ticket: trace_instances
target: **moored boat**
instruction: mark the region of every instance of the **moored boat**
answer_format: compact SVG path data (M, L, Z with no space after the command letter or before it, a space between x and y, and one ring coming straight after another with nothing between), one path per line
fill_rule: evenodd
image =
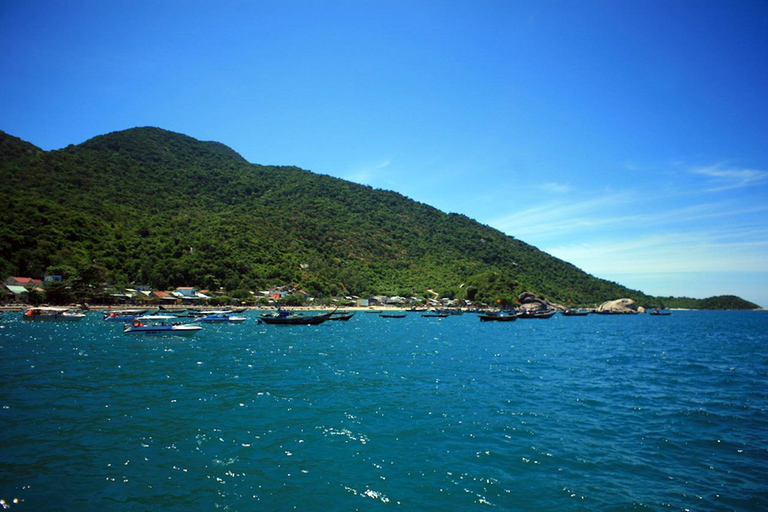
M449 313L447 313L437 310L433 311L429 311L425 313L424 313L420 316L427 318L444 318L450 316Z
M511 314L507 313L495 312L480 314L478 316L481 321L486 321L509 322L517 320L518 315L513 313Z
M170 315L148 315L135 318L131 324L124 327L124 334L164 335L190 336L201 330L201 326L172 322L177 318Z
M557 312L554 310L523 310L518 316L518 318L523 319L548 319L552 317Z
M570 309L570 308L563 311L562 310L562 315L567 316L585 316L589 315L589 311L585 309Z
M335 312L335 310L332 312L315 315L305 315L283 311L279 311L275 313L261 315L259 318L259 323L263 323L276 325L318 325L330 319Z
M408 315L404 313L382 313L381 312L380 317L385 318L404 318Z
M333 313L329 319L327 320L332 321L347 321L351 319L354 315L356 313L352 312L352 313L344 311L345 312L339 312Z
M115 310L111 311L104 316L104 321L121 322L130 322L135 319L135 318L146 314L148 310L135 310L128 309L124 310Z
M235 316L230 314L226 312L209 312L209 314L195 318L195 322L208 323L238 323L243 322L247 320L247 318L242 316Z
M85 314L76 311L70 308L62 307L31 307L24 312L23 317L23 321L78 321L84 318Z

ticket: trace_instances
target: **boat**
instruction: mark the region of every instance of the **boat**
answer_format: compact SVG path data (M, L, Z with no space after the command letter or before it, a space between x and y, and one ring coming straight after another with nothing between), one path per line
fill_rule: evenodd
M650 315L657 316L667 316L671 315L671 311L663 309L657 308L649 312Z
M494 312L490 312L492 313L480 314L478 316L481 321L488 321L509 322L517 320L518 315L513 313L512 314L506 313Z
M333 314L332 315L329 319L331 321L347 321L353 317L355 313L350 313L345 311L343 312L337 312Z
M226 311L209 311L206 315L195 318L195 322L208 323L237 323L246 321L248 318L241 316L235 316Z
M408 315L404 313L382 313L381 312L380 317L385 318L404 318Z
M86 314L64 307L31 307L24 312L23 317L23 321L78 321L84 318Z
M439 311L432 311L424 313L421 316L425 318L445 318L449 316L449 315L450 314Z
M315 315L306 315L283 311L278 311L277 313L265 314L260 316L258 322L262 323L278 325L319 325L330 319L335 312L335 310L332 312Z
M234 313L234 311L230 309L224 310L196 310L190 309L186 311L192 316L197 318L199 317L203 317L211 315L228 315Z
M523 319L548 319L552 317L556 312L556 310L524 310L518 315L518 318Z
M585 316L589 315L589 311L585 309L570 309L570 308L563 311L562 310L562 315L567 316Z
M110 312L104 316L104 321L121 322L130 322L135 319L135 318L146 314L148 310L132 310L129 309L125 310L114 310Z
M124 334L164 335L190 336L201 330L201 326L172 322L177 318L170 315L147 315L135 318L129 325L124 326Z

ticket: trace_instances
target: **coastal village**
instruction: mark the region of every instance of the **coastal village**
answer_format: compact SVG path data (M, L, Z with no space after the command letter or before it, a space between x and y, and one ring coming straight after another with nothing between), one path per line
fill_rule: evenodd
M335 308L383 308L404 309L411 308L469 310L480 311L518 308L524 311L560 311L566 313L638 314L646 311L632 299L625 298L606 301L588 308L575 309L568 305L556 304L529 292L520 293L512 303L485 304L442 297L430 290L432 297L410 297L377 295L368 297L359 297L353 295L323 298L312 297L299 287L287 285L266 290L249 292L250 297L230 297L225 290L211 290L190 286L178 287L172 290L155 290L148 286L134 286L130 288L120 288L104 285L99 289L93 290L93 302L88 304L78 303L78 307L110 308L115 307L213 308L228 306L266 308L275 307L297 307L314 309ZM22 309L28 306L55 302L48 300L51 287L62 286L63 280L61 276L45 276L43 280L27 277L12 276L5 279L4 287L0 293L0 306L4 309Z
M172 290L155 290L148 286L137 285L130 288L117 288L104 284L100 289L94 291L95 305L108 306L200 306L222 306L226 305L274 307L282 305L299 306L388 307L447 307L472 306L464 301L438 297L436 293L431 298L391 296L378 295L364 298L352 295L319 299L311 296L305 291L297 287L289 285L272 288L268 290L250 292L250 297L230 297L225 290L211 290L190 286L178 287ZM0 302L6 306L21 305L46 301L47 293L52 285L60 285L63 281L61 276L47 276L43 279L12 276L5 279L3 289L0 293Z

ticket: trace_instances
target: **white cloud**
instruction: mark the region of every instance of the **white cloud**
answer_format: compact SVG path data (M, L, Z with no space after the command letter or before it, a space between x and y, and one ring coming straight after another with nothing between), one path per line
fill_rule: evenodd
M707 177L712 186L708 191L713 192L761 185L768 182L768 171L753 169L722 168L720 164L706 167L698 167L691 170L691 173Z

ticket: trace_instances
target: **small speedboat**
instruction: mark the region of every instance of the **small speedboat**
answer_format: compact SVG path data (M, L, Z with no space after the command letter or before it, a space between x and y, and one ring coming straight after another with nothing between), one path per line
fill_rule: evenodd
M242 316L236 316L226 313L214 312L205 316L197 317L194 322L209 323L236 323L243 322L247 320L247 318Z
M124 322L122 323L130 322L135 319L135 318L146 314L148 310L132 310L129 309L125 310L114 310L105 315L104 318L105 321L118 322Z
M64 307L33 307L26 310L23 316L23 321L78 321L84 319L86 314Z
M657 308L649 312L650 315L657 316L667 316L671 315L671 311L663 309Z
M177 318L169 315L150 315L135 318L130 325L124 326L124 334L166 335L171 335L190 336L201 330L201 326L172 322Z

